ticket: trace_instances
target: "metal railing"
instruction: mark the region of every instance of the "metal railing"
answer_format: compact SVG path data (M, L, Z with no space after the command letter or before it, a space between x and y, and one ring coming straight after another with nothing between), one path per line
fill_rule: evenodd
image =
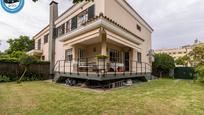
M104 76L109 75L113 75L117 76L118 75L128 75L126 74L133 75L144 74L151 73L152 69L151 65L147 63L143 62L138 62L134 60L113 61L108 61L111 59L105 59L87 58L76 58L78 59L66 60L58 60L55 65L53 71L60 73L73 75L71 74L84 75L88 76L91 75Z

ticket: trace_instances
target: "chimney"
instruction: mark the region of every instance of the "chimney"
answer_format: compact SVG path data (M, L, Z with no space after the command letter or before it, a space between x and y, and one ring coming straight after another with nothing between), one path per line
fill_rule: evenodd
M49 52L48 52L50 64L50 78L53 78L54 73L55 57L55 32L56 34L55 29L55 22L58 17L58 3L54 1L53 0L50 4L50 15L49 30Z
M51 22L55 21L58 17L58 3L53 0L52 2L51 0L50 7L50 22Z

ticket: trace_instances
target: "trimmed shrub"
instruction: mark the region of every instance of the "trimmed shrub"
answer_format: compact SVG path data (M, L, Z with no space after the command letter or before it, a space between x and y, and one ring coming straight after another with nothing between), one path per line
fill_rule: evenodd
M8 64L6 63L11 64L20 64L20 60L16 58L0 58L0 63L3 63ZM36 61L32 61L31 64L48 64L51 62L47 61L43 61L35 60Z
M19 63L19 60L16 58L0 58L0 63L7 63L11 64L15 63L15 64Z
M11 81L10 78L5 75L0 75L0 82L10 82Z
M29 81L40 80L44 80L49 78L49 62L45 61L40 61L38 60L34 57L27 56L23 56L19 59L13 58L0 58L0 82L4 82L15 81L19 80L23 73L24 73L25 76L22 79L22 81ZM23 71L25 68L25 66L28 66L26 71L23 72ZM24 61L26 62L23 62Z
M198 81L202 82L203 84L204 82L204 65L200 65L202 66L198 66L195 70L197 74Z
M34 81L43 80L43 76L44 75L35 73L29 72L27 72L23 78L22 77L22 81ZM0 75L0 82L11 82L15 81L19 79L19 77L14 75L10 75L6 74L8 75Z

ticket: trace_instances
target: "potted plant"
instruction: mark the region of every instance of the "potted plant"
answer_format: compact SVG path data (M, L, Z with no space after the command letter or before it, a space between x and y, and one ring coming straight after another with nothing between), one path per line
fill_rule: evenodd
M98 67L99 71L103 72L101 73L105 73L105 72L107 68L106 63L107 65L106 60L110 57L106 55L96 55L96 57L98 61Z
M106 55L96 55L96 58L100 60L101 59L106 59L110 57Z

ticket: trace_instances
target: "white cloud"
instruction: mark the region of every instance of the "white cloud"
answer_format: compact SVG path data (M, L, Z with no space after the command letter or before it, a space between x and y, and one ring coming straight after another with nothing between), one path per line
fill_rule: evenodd
M193 42L194 39L198 38L204 42L204 15L202 15L204 11L204 0L169 0L171 1L165 0L127 0L136 11L154 28L153 39L153 47L157 49L157 48L170 47L175 47ZM0 39L4 41L3 45L0 46L0 50L4 49L8 46L4 43L9 38L17 37L20 35L27 35L31 37L33 36L48 24L49 20L49 4L51 0L40 0L36 3L34 3L30 0L25 0L25 5L22 11L16 14L10 14L6 12L0 7ZM67 9L72 5L72 0L56 0L59 4L59 13L61 13Z
M149 1L139 0L128 0L128 1L145 19L146 20L151 24L155 31L154 30L153 37L153 46L155 49L162 48L173 47L177 47L182 45L189 44L195 40L197 38L202 41L204 41L204 15L202 15L204 11L204 1L202 0L169 0L171 1L163 0L153 0Z

